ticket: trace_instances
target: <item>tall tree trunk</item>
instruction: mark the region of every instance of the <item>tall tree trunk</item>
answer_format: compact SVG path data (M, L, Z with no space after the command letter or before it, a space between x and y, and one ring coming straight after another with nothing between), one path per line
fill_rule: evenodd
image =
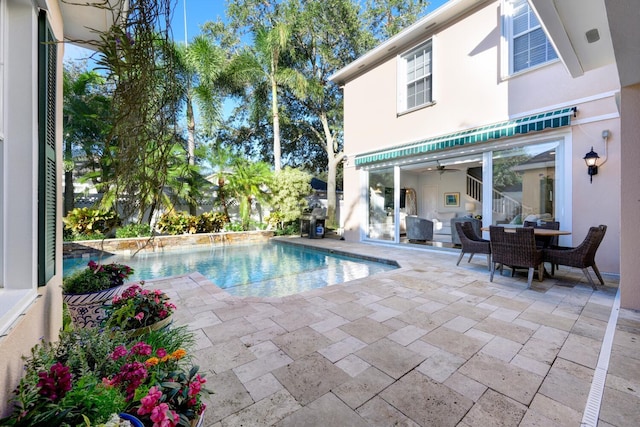
M273 124L273 130L274 160L274 167L275 171L281 171L281 151L280 130L279 117L277 95L277 84L274 76L271 80L271 97Z
M191 167L195 165L195 122L193 109L191 92L188 90L187 97L187 103L186 101L187 109L186 114L187 118L188 144L187 149L188 163ZM189 182L190 186L190 193L191 199L189 202L189 213L194 216L197 215L197 203L193 200L195 196L193 189L193 183L190 178Z
M337 202L336 197L336 179L337 165L342 161L343 153L342 151L336 152L336 148L334 145L334 139L329 126L327 117L324 111L319 114L319 115L323 128L325 143L325 151L327 152L328 162L327 193L327 227L338 228L339 224L336 215L336 206Z
M66 216L70 211L74 209L74 197L73 174L73 169L69 164L65 163L65 172L64 177L65 181L64 202L64 211L63 215ZM65 150L64 157L65 161L72 161L72 150L70 142L65 142ZM67 169L69 166L69 170Z

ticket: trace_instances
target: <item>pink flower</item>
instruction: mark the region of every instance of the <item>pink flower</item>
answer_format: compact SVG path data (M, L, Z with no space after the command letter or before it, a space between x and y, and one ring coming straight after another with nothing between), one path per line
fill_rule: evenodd
M118 345L110 355L109 357L113 360L118 360L118 359L127 355L127 350L125 346L121 345Z
M166 350L163 348L159 348L156 352L157 357L162 358L166 356L167 354Z
M140 321L142 321L144 317L144 313L142 312L140 312L134 316L134 318Z
M166 318L168 314L169 313L165 310L160 310L158 314L158 316L162 319Z
M147 356L151 355L152 351L152 346L144 342L137 342L131 349L131 353L137 355Z
M43 371L38 373L39 380L37 384L39 394L50 399L51 401L55 402L62 398L71 388L71 376L69 367L65 366L61 362L57 362L51 366L49 372Z
M148 394L141 399L141 407L137 411L137 415L144 415L152 413L152 412L162 395L162 392L156 386L152 386L149 390Z
M177 413L173 410L169 410L169 406L165 403L162 403L153 409L150 418L154 422L153 427L176 427L179 421L179 417Z

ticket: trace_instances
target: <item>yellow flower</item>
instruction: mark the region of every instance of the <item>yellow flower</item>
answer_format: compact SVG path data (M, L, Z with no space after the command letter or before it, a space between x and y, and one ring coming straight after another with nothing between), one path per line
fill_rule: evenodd
M178 349L172 353L172 355L177 361L185 356L187 352L183 349Z
M145 365L148 367L154 366L158 364L160 360L156 357L151 357L145 361Z
M163 363L164 363L168 361L173 359L173 356L171 355L167 355L163 357L159 360Z

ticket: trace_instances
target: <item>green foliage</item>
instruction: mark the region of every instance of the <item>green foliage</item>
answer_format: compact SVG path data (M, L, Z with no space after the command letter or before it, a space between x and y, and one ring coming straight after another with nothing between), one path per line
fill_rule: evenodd
M235 222L231 222L226 224L224 230L230 232L240 232L244 230L242 223Z
M148 224L143 224L131 223L124 226L120 227L116 230L116 238L128 238L143 237L147 237L152 235L151 228Z
M309 174L298 169L294 169L286 166L283 170L276 172L270 186L271 194L271 204L277 212L277 216L274 217L275 212L270 215L270 223L274 223L278 220L277 228L283 228L285 223L297 220L300 216L302 208L308 205L305 197L311 193L312 189L310 185L311 177Z
M89 234L74 234L69 230L65 230L64 235L64 241L68 241L70 242L74 241L95 240L102 240L107 237L103 233L97 232Z
M113 263L104 265L95 263L94 261L89 261L87 268L75 272L70 276L63 279L63 292L67 294L76 294L96 292L122 285L125 279L135 272L133 269L126 265Z
M118 224L119 219L114 211L104 211L99 209L85 208L76 208L69 212L63 219L65 225L65 229L69 230L73 236L82 236L85 240L96 239L112 230Z
M170 212L162 215L157 223L157 228L163 233L171 235L203 233L214 233L222 230L226 221L226 214L219 212L206 212L197 216L193 216L183 212Z

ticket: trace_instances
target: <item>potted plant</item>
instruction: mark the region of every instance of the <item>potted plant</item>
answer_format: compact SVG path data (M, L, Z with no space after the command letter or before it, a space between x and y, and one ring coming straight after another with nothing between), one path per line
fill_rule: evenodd
M124 282L135 270L123 264L99 264L94 261L89 261L87 268L76 272L63 280L63 299L67 306L74 325L81 328L98 326L103 322L107 314L103 306L119 293Z
M137 336L147 332L165 327L170 323L172 314L177 307L169 301L169 297L163 292L159 290L153 290L143 289L144 281L129 287L120 294L113 297L111 305L106 306L107 317L104 323L105 327L111 329L118 329L126 331L129 336Z

